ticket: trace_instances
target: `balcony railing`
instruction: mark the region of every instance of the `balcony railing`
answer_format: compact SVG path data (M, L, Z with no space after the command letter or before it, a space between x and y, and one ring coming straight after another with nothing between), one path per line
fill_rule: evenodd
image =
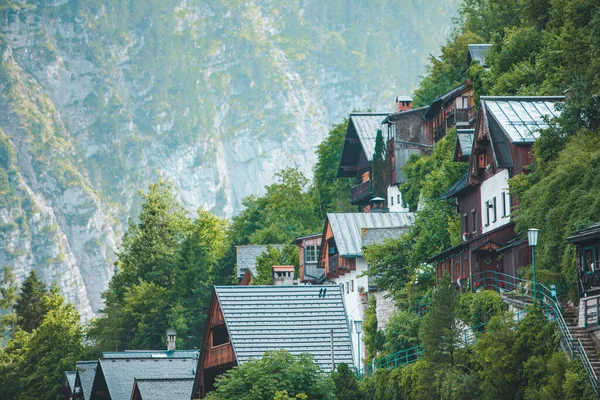
M454 120L455 124L460 124L462 125L470 123L470 122L475 116L475 111L474 107L470 107L472 108L462 109L455 109L454 114Z
M374 192L373 189L373 185L371 180L363 182L355 186L351 189L351 203L356 204L364 200L372 198Z

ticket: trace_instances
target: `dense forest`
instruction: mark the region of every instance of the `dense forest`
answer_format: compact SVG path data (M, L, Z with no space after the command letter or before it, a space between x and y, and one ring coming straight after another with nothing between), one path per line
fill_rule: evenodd
M385 330L378 330L371 303L365 323L365 341L370 360L420 344L425 350L422 360L399 369L383 369L360 382L343 366L331 377L321 377L304 358L290 360L289 355L276 353L235 370L223 378L213 398L271 399L310 398L373 400L414 399L586 399L593 395L579 363L568 360L559 348L557 332L540 311L533 310L517 324L496 294L488 292L458 296L445 280L433 291L433 270L424 261L461 240L454 205L439 198L464 172L464 165L452 162L455 131L450 133L435 146L431 155L412 158L405 168L408 182L402 186L403 197L413 209L420 204L414 226L402 237L365 250L377 286L391 292L399 308ZM163 178L140 194L141 212L129 225L117 255L117 271L104 295L104 314L85 327L79 326L77 312L52 288L45 287L33 273L18 291L8 268L5 272L2 287L3 328L7 337L0 352L0 392L8 398L53 398L62 373L77 359L97 356L100 351L164 347L163 333L168 326L178 329L178 348L194 348L200 345L211 285L233 282L236 244L290 243L297 236L321 231L325 212L352 210L348 198L350 182L335 178L347 121L333 127L318 148L313 182L295 169L282 170L261 196L246 197L243 210L229 222L202 210L191 216L177 199L175 186ZM563 241L571 232L600 219L600 38L600 2L591 0L463 0L455 32L437 57L433 57L414 97L416 105L425 104L469 78L478 95L557 95L569 91L560 120L554 121L534 145L535 162L529 174L517 176L510 185L520 204L513 214L518 232L533 226L540 228L539 268L576 296L573 248ZM304 376L312 385L283 387L277 392L237 393L238 381L260 376L260 382L294 381L294 377ZM489 70L475 63L464 70L468 43L492 43L486 59ZM486 329L473 344L461 345L454 340L462 326L472 326L487 323ZM263 263L291 262L291 249L268 252ZM416 310L425 297L431 310L423 317ZM281 365L294 365L290 376L282 371Z

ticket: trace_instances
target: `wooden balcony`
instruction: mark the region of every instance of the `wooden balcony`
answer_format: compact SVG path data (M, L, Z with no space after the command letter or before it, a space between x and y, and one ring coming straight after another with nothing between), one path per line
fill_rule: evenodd
M358 184L351 189L351 204L358 204L366 200L370 200L374 194L374 188L371 180Z
M231 343L227 343L222 345L209 348L207 356L204 363L204 369L206 369L230 363L235 362L235 357Z
M474 107L466 109L454 109L454 124L458 126L470 126L471 122L475 117L476 112Z
M336 254L329 257L329 273L336 273L339 268L339 258L338 254Z

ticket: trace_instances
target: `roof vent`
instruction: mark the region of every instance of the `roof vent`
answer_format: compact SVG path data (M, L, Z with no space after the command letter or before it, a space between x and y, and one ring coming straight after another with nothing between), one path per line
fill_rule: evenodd
M167 331L167 351L174 351L176 348L176 331L171 329L170 329L168 330Z
M274 285L276 286L293 285L294 273L295 268L292 264L292 266L273 266L273 273Z

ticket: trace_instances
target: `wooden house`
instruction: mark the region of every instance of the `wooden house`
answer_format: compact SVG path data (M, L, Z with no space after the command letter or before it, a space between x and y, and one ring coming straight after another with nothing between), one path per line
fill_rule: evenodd
M576 261L578 280L578 292L580 298L592 297L600 295L600 222L576 232L567 239L567 243L575 245L576 249Z
M371 200L375 195L375 188L373 184L372 167L373 157L375 150L375 144L377 132L382 129L381 124L382 120L389 115L387 113L352 113L350 116L337 175L339 178L347 177L355 179L356 185L352 187L350 199L352 204L357 206L360 212L369 210Z
M468 172L450 188L445 197L455 201L461 220L462 243L437 255L429 260L436 264L438 281L446 271L458 286L464 288L468 278L484 271L495 271L515 276L519 267L531 265L531 253L526 239L516 234L511 217L511 210L518 206L514 197L509 193L508 180L524 171L531 162L531 146L539 136L539 131L547 126L546 119L558 116L554 104L564 101L564 96L548 97L534 97L516 96L512 97L481 97L481 105L472 142L467 136L469 132L462 132L464 137L457 139L455 160L460 161L466 159L466 150L464 146L470 142L472 147L468 159Z
M471 84L468 81L463 84L435 99L424 114L425 123L425 136L427 143L436 142L446 135L447 131L454 126L458 128L465 129L473 127L475 121L476 113L474 106L474 92Z
M193 398L204 398L206 394L214 389L215 378L235 366L240 365L253 358L260 358L266 351L284 349L295 355L309 353L314 356L314 360L324 371L329 372L339 363L354 365L347 317L340 288L336 286L322 286L303 285L299 286L216 286L213 291L206 331L193 388Z
M316 283L322 281L324 274L324 268L318 263L321 241L321 233L296 238L294 241L298 248L299 256L299 279L301 283Z
M283 244L271 244L273 245L244 245L236 246L236 267L238 280L245 285L249 285L253 276L254 278L257 274L256 266L258 257L268 250L268 246L271 246L280 250L286 245Z
M63 375L63 383L62 383L59 395L59 400L73 400L73 393L75 386L76 375L76 371L66 371Z

